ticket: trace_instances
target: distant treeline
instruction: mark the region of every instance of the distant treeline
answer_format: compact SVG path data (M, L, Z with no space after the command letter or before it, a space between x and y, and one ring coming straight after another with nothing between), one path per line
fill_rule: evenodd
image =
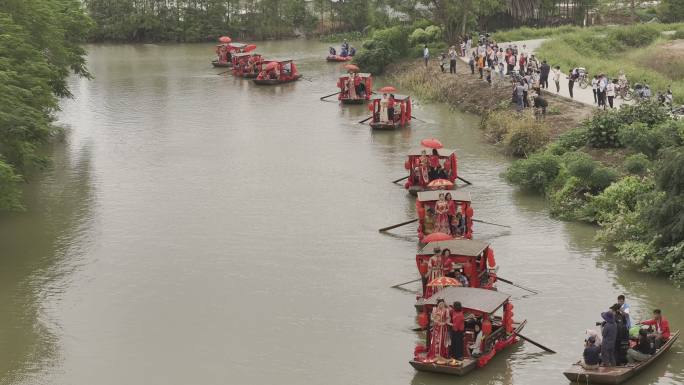
M32 168L43 167L48 163L48 159L40 155L40 146L48 140L56 130L52 124L53 114L58 108L59 97L71 96L65 80L70 73L88 77L88 72L85 66L84 51L79 44L85 40L92 23L85 13L79 0L2 0L0 4L0 210L22 209L21 192L21 182L25 179L22 175Z

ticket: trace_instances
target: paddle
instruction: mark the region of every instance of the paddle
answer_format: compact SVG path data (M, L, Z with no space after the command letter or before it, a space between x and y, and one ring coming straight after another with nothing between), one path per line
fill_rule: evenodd
M419 121L424 123L428 123L427 122L412 115L411 114L411 118Z
M416 219L414 219L404 222L390 226L382 228L378 230L379 232L383 232L399 227L412 223L418 221L417 217Z
M472 185L472 183L459 176L457 176L457 180L458 179L468 184L468 185Z
M539 343L536 342L525 336L524 336L517 332L515 332L513 333L525 340L540 348L542 348L541 349L553 354L556 354L556 352L549 348L544 346Z
M512 228L512 227L508 225L504 225L488 222L476 219L473 219L474 222L476 222L493 225L496 226L504 227L508 228Z
M419 279L416 279L406 282L391 286L391 288L398 288L402 286L407 284L416 282L421 281L421 278L417 278Z
M373 118L372 116L370 117L369 117L363 120L358 122L359 123L364 123L369 120Z
M409 176L404 176L406 177L403 177L399 179L392 181L392 183L396 183L409 178Z
M535 290L527 288L521 285L516 284L513 282L504 278L497 276L497 280L499 280L503 282L522 289L535 294L539 294L539 292Z
M341 92L338 92L331 94L320 98L320 100L323 100L329 97L339 94Z
M226 71L224 71L220 73L216 74L218 75L221 75L232 71L230 70Z

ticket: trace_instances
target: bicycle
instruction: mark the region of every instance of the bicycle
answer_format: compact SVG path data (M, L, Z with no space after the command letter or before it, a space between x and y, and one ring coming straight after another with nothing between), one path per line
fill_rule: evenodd
M618 88L616 94L616 98L619 97L626 101L631 101L634 97L634 90L629 87L629 83L625 83L621 84L618 84Z
M578 68L579 73L578 78L574 81L578 82L580 88L585 89L592 83L589 79L588 72L583 68Z

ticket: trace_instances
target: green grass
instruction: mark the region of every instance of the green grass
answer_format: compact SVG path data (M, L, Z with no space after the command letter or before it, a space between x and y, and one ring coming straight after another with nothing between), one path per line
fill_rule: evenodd
M564 25L566 26L538 28L524 27L515 29L499 31L493 34L493 38L498 42L506 42L553 37L560 35L582 31L590 31L593 33L604 33L614 28L618 29L624 27L604 26L595 26L586 28L570 25ZM668 23L655 23L647 25L651 28L660 31L676 30L683 27L684 23L666 24Z

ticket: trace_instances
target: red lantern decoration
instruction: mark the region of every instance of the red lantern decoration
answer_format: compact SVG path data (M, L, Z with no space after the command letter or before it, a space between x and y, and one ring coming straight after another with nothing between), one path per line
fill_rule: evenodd
M414 350L414 356L418 356L418 355L427 351L427 349L425 345L416 345L416 346Z
M421 276L426 276L428 272L428 268L427 263L423 262L420 262L418 266L419 274L420 272Z
M482 322L482 332L484 336L487 336L491 334L492 330L492 326L491 321L490 321L488 316L484 316L483 318L484 318Z
M426 328L428 325L429 321L428 314L425 312L420 312L417 317L417 321L418 325L422 328Z
M468 206L465 211L467 219L468 218L472 218L474 213L474 211L472 207L470 206Z

